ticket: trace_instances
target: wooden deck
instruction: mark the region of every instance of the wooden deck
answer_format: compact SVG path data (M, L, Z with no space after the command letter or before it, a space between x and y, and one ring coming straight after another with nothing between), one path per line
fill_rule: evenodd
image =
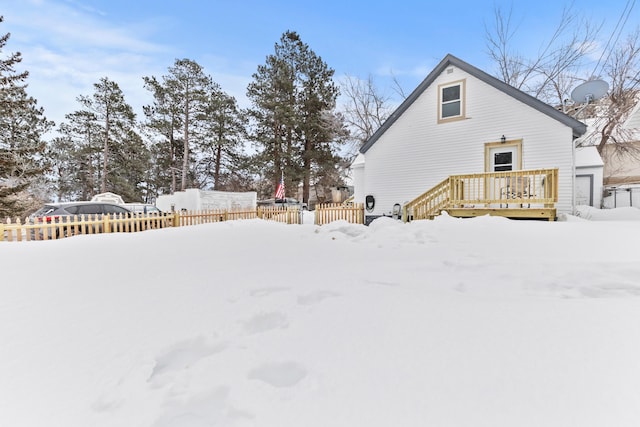
M445 210L450 216L459 217L474 217L488 215L522 219L545 219L549 221L554 221L556 217L556 208L451 208Z
M431 219L445 211L451 216L460 217L471 217L487 215L501 216L510 218L555 220L557 215L555 204L558 199L558 169L538 169L530 170L483 173L451 176L404 206L403 217L405 221L420 219Z

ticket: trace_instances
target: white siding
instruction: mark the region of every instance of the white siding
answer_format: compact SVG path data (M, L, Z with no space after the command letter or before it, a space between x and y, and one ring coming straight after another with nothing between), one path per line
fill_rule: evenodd
M363 154L358 154L355 160L351 166L352 174L353 178L354 192L354 203L364 203L365 201L366 190L365 185L365 160Z
M485 170L485 143L500 141L500 136L505 135L509 140L522 139L522 169L547 168L559 168L559 185L560 199L557 205L559 211L572 213L573 176L572 129L457 68L447 67L452 73L443 72L378 140L365 154L366 162L364 184L365 192L376 197L376 208L372 215L390 214L394 202L405 204L450 175L481 172ZM437 89L439 84L466 78L466 120L437 124Z

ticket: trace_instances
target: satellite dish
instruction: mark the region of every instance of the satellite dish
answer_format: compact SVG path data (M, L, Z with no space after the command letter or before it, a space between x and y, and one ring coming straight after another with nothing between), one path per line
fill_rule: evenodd
M587 104L593 101L601 98L607 93L609 85L605 81L601 80L591 80L577 86L571 93L571 98L574 102L579 103L585 103Z

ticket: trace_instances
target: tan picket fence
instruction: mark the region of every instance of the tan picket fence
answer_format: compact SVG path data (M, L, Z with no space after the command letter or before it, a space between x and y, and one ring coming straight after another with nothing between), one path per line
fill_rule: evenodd
M23 221L18 218L14 220L8 219L4 223L0 223L0 241L16 241L53 240L83 234L96 234L126 232L135 232L175 226L176 217L172 214L137 214L130 216L118 214L112 215L106 215L62 216L43 219L36 219L30 222L29 217Z
M324 225L332 222L341 220L357 224L364 224L364 204L358 203L329 203L325 204L316 205L315 216L315 225Z
M16 241L53 240L76 235L122 232L135 232L159 228L187 226L232 220L251 219L258 218L290 224L303 224L303 213L299 208L269 206L265 207L261 206L256 209L242 210L213 210L179 211L161 214L156 213L127 215L109 215L63 216L37 220L33 222L28 219L7 219L4 223L0 222L0 241Z

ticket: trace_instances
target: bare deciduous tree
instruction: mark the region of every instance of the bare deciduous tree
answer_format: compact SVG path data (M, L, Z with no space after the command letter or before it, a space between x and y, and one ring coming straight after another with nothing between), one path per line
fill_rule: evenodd
M638 85L640 81L640 30L636 29L623 43L612 51L603 67L605 73L610 83L609 94L605 101L606 109L604 114L600 115L602 123L598 126L599 132L599 141L597 145L598 151L602 154L606 144L616 144L616 148L622 152L635 151L631 154L638 155L635 145L629 144L631 136L628 131L623 129L622 125L637 102L638 96Z
M493 27L485 29L488 53L498 68L496 76L508 84L550 104L561 105L568 93L578 79L577 75L581 69L586 55L592 51L595 45L595 39L600 29L581 17L569 7L563 9L560 19L549 39L542 42L536 54L530 58L514 50L515 38L519 28L513 24L513 10L511 9L505 14L498 6L494 11Z
M598 78L606 79L610 85L607 96L591 105L578 106L580 113L578 119L595 118L592 133L582 138L584 143L595 145L602 156L607 145L613 145L616 151L623 155L630 154L640 159L631 133L621 127L638 100L638 85L640 74L640 33L637 29L621 42L617 41L622 28L617 26L604 49L595 69L587 68L586 59L588 54L593 52L601 26L596 26L582 18L570 8L563 9L560 21L549 39L541 45L536 57L528 58L513 50L515 36L518 28L513 26L513 14L511 9L505 14L501 9L495 8L493 27L486 30L488 54L498 66L498 77L507 83L549 104L563 107L563 111L567 112L566 102L571 90L579 83ZM619 22L624 22L630 10L625 9Z
M389 103L389 98L381 93L376 87L372 76L370 74L366 80L362 80L348 75L342 82L342 93L346 98L347 102L344 108L344 113L345 121L352 131L353 140L350 149L353 154L368 140L389 116L392 112Z

